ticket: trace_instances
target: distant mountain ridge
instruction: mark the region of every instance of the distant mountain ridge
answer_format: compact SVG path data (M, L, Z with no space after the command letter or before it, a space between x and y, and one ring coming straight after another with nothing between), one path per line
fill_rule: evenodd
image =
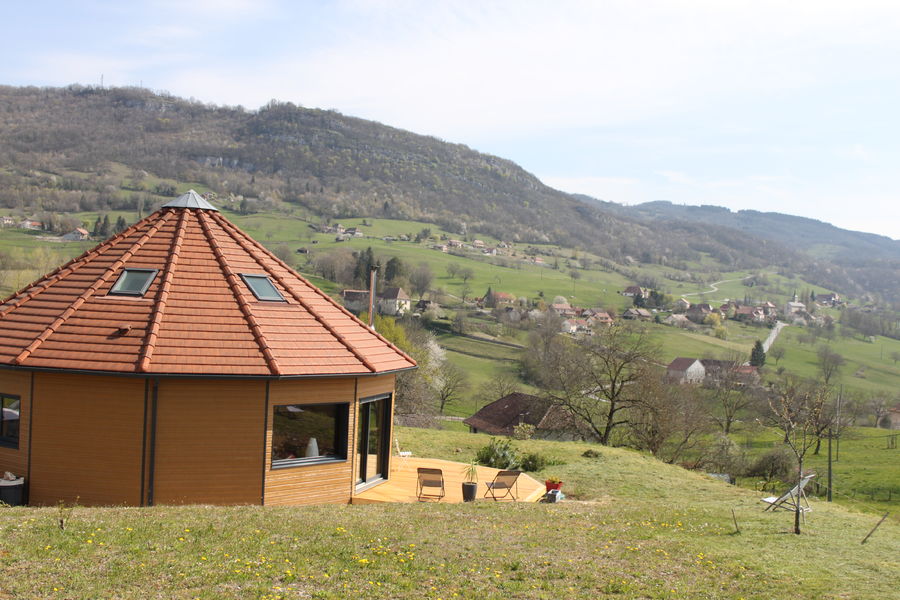
M250 210L266 211L293 204L325 218L380 217L429 221L461 235L482 233L512 242L549 243L585 249L618 263L634 261L683 269L746 270L774 266L803 274L821 286L852 294L875 292L887 297L900 297L898 254L879 241L859 242L855 234L834 228L829 235L840 242L837 252L812 252L797 245L797 238L771 233L787 229L782 217L772 217L778 225L760 226L755 220L701 209L697 214L666 203L629 207L586 199L550 188L511 161L473 151L469 148L337 113L274 101L258 110L208 105L142 89L71 86L66 88L0 87L0 207L60 213L118 208L129 210L161 203L170 190L155 183L156 178L200 184L224 198L242 198ZM865 258L877 254L877 261L839 261L840 248L866 248L855 252ZM124 174L110 168L111 164L125 165L132 172Z
M724 207L705 205L697 206L677 205L667 201L654 201L625 207L624 214L636 214L657 219L670 219L674 218L730 227L745 233L796 247L815 245L827 246L818 255L826 256L829 249L833 253L844 251L862 252L872 257L900 259L900 241L876 234L845 230L825 222L810 218L774 212L764 212L746 209L734 211Z

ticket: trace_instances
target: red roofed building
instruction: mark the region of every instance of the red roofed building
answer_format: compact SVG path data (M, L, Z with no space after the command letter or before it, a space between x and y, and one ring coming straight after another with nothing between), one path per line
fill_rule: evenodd
M29 504L54 504L60 500L85 504L290 504L350 501L357 490L383 481L389 472L390 429L395 373L416 367L414 361L372 330L227 220L214 207L192 191L7 299L0 307L0 403L15 407L16 428L0 427L0 470L26 476Z

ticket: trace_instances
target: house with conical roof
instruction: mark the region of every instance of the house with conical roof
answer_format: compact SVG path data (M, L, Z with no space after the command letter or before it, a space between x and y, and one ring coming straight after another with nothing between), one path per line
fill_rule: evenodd
M211 504L295 504L350 501L355 494L388 479L395 374L415 367L415 362L239 229L192 190L136 224L14 294L0 305L0 470L25 476L28 503L44 506L62 501L96 505Z

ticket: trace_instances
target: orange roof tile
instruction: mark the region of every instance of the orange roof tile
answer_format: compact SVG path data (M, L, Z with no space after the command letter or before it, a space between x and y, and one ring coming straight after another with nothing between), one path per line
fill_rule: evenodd
M210 207L179 199L16 293L0 305L0 364L22 367L69 369L140 374L273 376L278 377L371 374L414 368L412 359L367 326ZM125 268L158 270L143 296L124 296L110 293ZM242 278L243 274L266 275L285 302L258 300Z

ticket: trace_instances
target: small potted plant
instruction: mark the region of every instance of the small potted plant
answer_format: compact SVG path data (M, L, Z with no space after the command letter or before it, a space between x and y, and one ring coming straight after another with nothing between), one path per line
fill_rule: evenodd
M557 477L553 476L555 477L550 477L545 480L546 491L549 492L553 490L560 490L562 485L562 481Z
M474 460L464 467L463 472L465 480L462 484L462 490L463 500L466 502L474 502L477 496L478 464Z

